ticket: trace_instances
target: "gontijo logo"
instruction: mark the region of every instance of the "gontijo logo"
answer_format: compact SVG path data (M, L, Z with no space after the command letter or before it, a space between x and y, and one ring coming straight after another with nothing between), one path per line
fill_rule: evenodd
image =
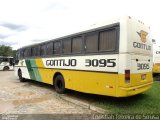
M148 34L148 33L142 30L139 32L137 32L141 39L141 41L145 43L146 42L146 38Z
M147 50L151 50L151 46L146 44L145 44L147 40L147 37L148 33L143 30L141 30L138 32L137 33L139 36L141 42L133 42L133 47L136 48ZM143 42L143 43L142 44L142 42Z

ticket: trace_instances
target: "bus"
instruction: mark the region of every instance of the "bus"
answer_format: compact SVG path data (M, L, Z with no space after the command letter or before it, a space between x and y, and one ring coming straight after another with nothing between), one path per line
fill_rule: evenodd
M0 70L6 71L11 70L15 69L14 68L14 58L13 57L5 56L0 56Z
M153 46L154 49L153 50L153 74L155 75L160 74L160 46L156 44L154 45Z
M147 90L151 87L153 82L152 71L152 54L152 44L150 36L150 28L140 21L129 17L120 18L98 24L94 25L87 29L68 35L44 42L28 46L23 47L18 50L17 54L19 61L15 68L15 74L19 77L20 81L24 81L26 79L30 79L41 82L53 85L57 93L65 93L67 89L68 89L85 93L95 94L107 96L119 97L123 97L132 96L143 92Z

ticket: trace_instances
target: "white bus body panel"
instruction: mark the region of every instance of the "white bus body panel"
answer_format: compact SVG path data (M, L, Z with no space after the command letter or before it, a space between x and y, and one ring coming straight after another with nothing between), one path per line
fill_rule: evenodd
M120 55L93 55L91 56L81 56L65 57L49 58L43 58L42 61L43 59L43 63L45 67L45 68L49 68L64 69L77 70L86 71L109 72L117 72L118 74L118 60L119 62L118 57ZM71 66L64 65L62 64L67 64L69 63L69 59L70 60L76 60L76 66L74 66L75 62L73 61L73 66L69 65ZM63 62L61 62L61 66L59 61L57 66L57 62L55 62L55 60L57 61L61 60L65 60L65 63ZM52 65L53 63L54 61L56 65ZM91 60L92 61L87 61L87 60ZM91 66L90 64L89 62L91 62ZM115 66L113 65L114 63L115 65Z
M11 64L7 62L2 62L0 65L0 70L3 70L5 68L3 67L8 67L10 71L11 70L14 70L14 67L9 65Z

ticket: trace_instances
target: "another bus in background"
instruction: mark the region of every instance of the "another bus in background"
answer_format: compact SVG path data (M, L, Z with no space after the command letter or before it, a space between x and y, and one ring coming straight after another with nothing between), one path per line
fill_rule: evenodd
M14 68L14 58L13 57L5 56L0 56L0 70L6 71L11 70L15 69Z
M155 43L154 45L153 43L153 74L155 75L160 74L160 46Z

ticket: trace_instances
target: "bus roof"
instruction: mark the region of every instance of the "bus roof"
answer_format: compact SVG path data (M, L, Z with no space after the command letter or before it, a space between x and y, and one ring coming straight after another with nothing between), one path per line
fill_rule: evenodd
M97 31L95 30L102 29L108 27L110 27L120 24L121 20L134 19L132 18L129 16L125 16L123 17L114 18L107 20L106 20L102 22L98 22L87 27L82 29L82 30L79 31L71 34L65 35L64 35L61 37L59 37L52 39L37 43L29 45L19 48L19 49L26 48L34 46L39 45L46 43L52 42L53 41L60 40L66 38L68 38L74 36L78 35L77 36L87 32ZM133 20L135 20L142 23L143 24L141 21L135 19Z
M114 24L108 25L94 28L87 30L75 33L67 35L60 37L55 38L50 40L48 40L41 42L29 45L19 48L18 50L24 48L32 47L33 46L40 45L46 43L52 42L53 41L60 40L66 38L72 37L73 36L77 36L87 32L90 32L95 31L99 29L102 29L108 26L109 27L111 27L119 24L120 23L116 23Z

